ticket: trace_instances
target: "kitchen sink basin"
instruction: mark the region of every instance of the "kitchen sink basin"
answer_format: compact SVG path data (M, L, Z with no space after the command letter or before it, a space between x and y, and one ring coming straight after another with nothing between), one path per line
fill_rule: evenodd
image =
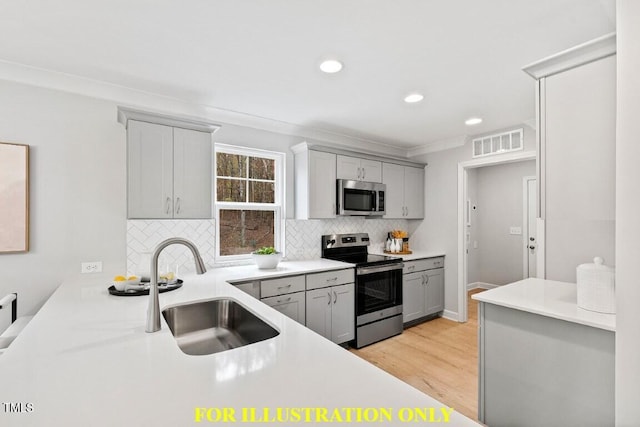
M229 299L213 299L209 300L182 304L165 308L162 313L179 347L186 355L206 355L244 346L275 337L279 332L235 300Z

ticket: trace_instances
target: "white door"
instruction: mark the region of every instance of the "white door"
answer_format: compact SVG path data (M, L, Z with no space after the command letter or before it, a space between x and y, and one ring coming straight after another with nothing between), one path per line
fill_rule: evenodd
M537 238L536 218L537 216L537 182L535 177L525 177L523 186L524 192L524 216L525 232L523 236L525 248L524 266L523 270L524 278L536 277Z

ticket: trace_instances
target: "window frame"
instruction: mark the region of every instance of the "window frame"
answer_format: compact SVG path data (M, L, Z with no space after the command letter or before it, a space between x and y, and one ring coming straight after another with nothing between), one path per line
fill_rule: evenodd
M285 153L219 143L215 143L213 153L213 204L215 227L215 251L214 258L216 263L224 263L247 260L251 258L251 253L234 255L220 255L220 210L251 210L274 211L274 248L284 254L284 228L283 223L285 196L285 173L286 157ZM243 156L265 158L274 160L274 203L236 202L217 202L217 156L218 152ZM238 179L250 181L249 176Z

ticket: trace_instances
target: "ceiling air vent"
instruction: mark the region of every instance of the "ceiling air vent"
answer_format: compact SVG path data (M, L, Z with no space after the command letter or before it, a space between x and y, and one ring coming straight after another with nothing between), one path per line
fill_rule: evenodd
M505 132L489 135L474 139L472 141L473 158L505 153L514 151L523 150L523 128L521 128Z

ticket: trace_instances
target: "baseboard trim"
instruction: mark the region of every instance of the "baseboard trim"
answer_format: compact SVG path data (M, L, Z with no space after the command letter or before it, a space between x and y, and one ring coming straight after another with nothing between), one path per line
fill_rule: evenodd
M475 282L467 284L467 291L475 289L484 289L488 290L489 289L493 289L499 287L499 285L492 284L483 282Z
M459 317L458 313L450 310L444 310L442 316L443 318L454 321L459 322Z

